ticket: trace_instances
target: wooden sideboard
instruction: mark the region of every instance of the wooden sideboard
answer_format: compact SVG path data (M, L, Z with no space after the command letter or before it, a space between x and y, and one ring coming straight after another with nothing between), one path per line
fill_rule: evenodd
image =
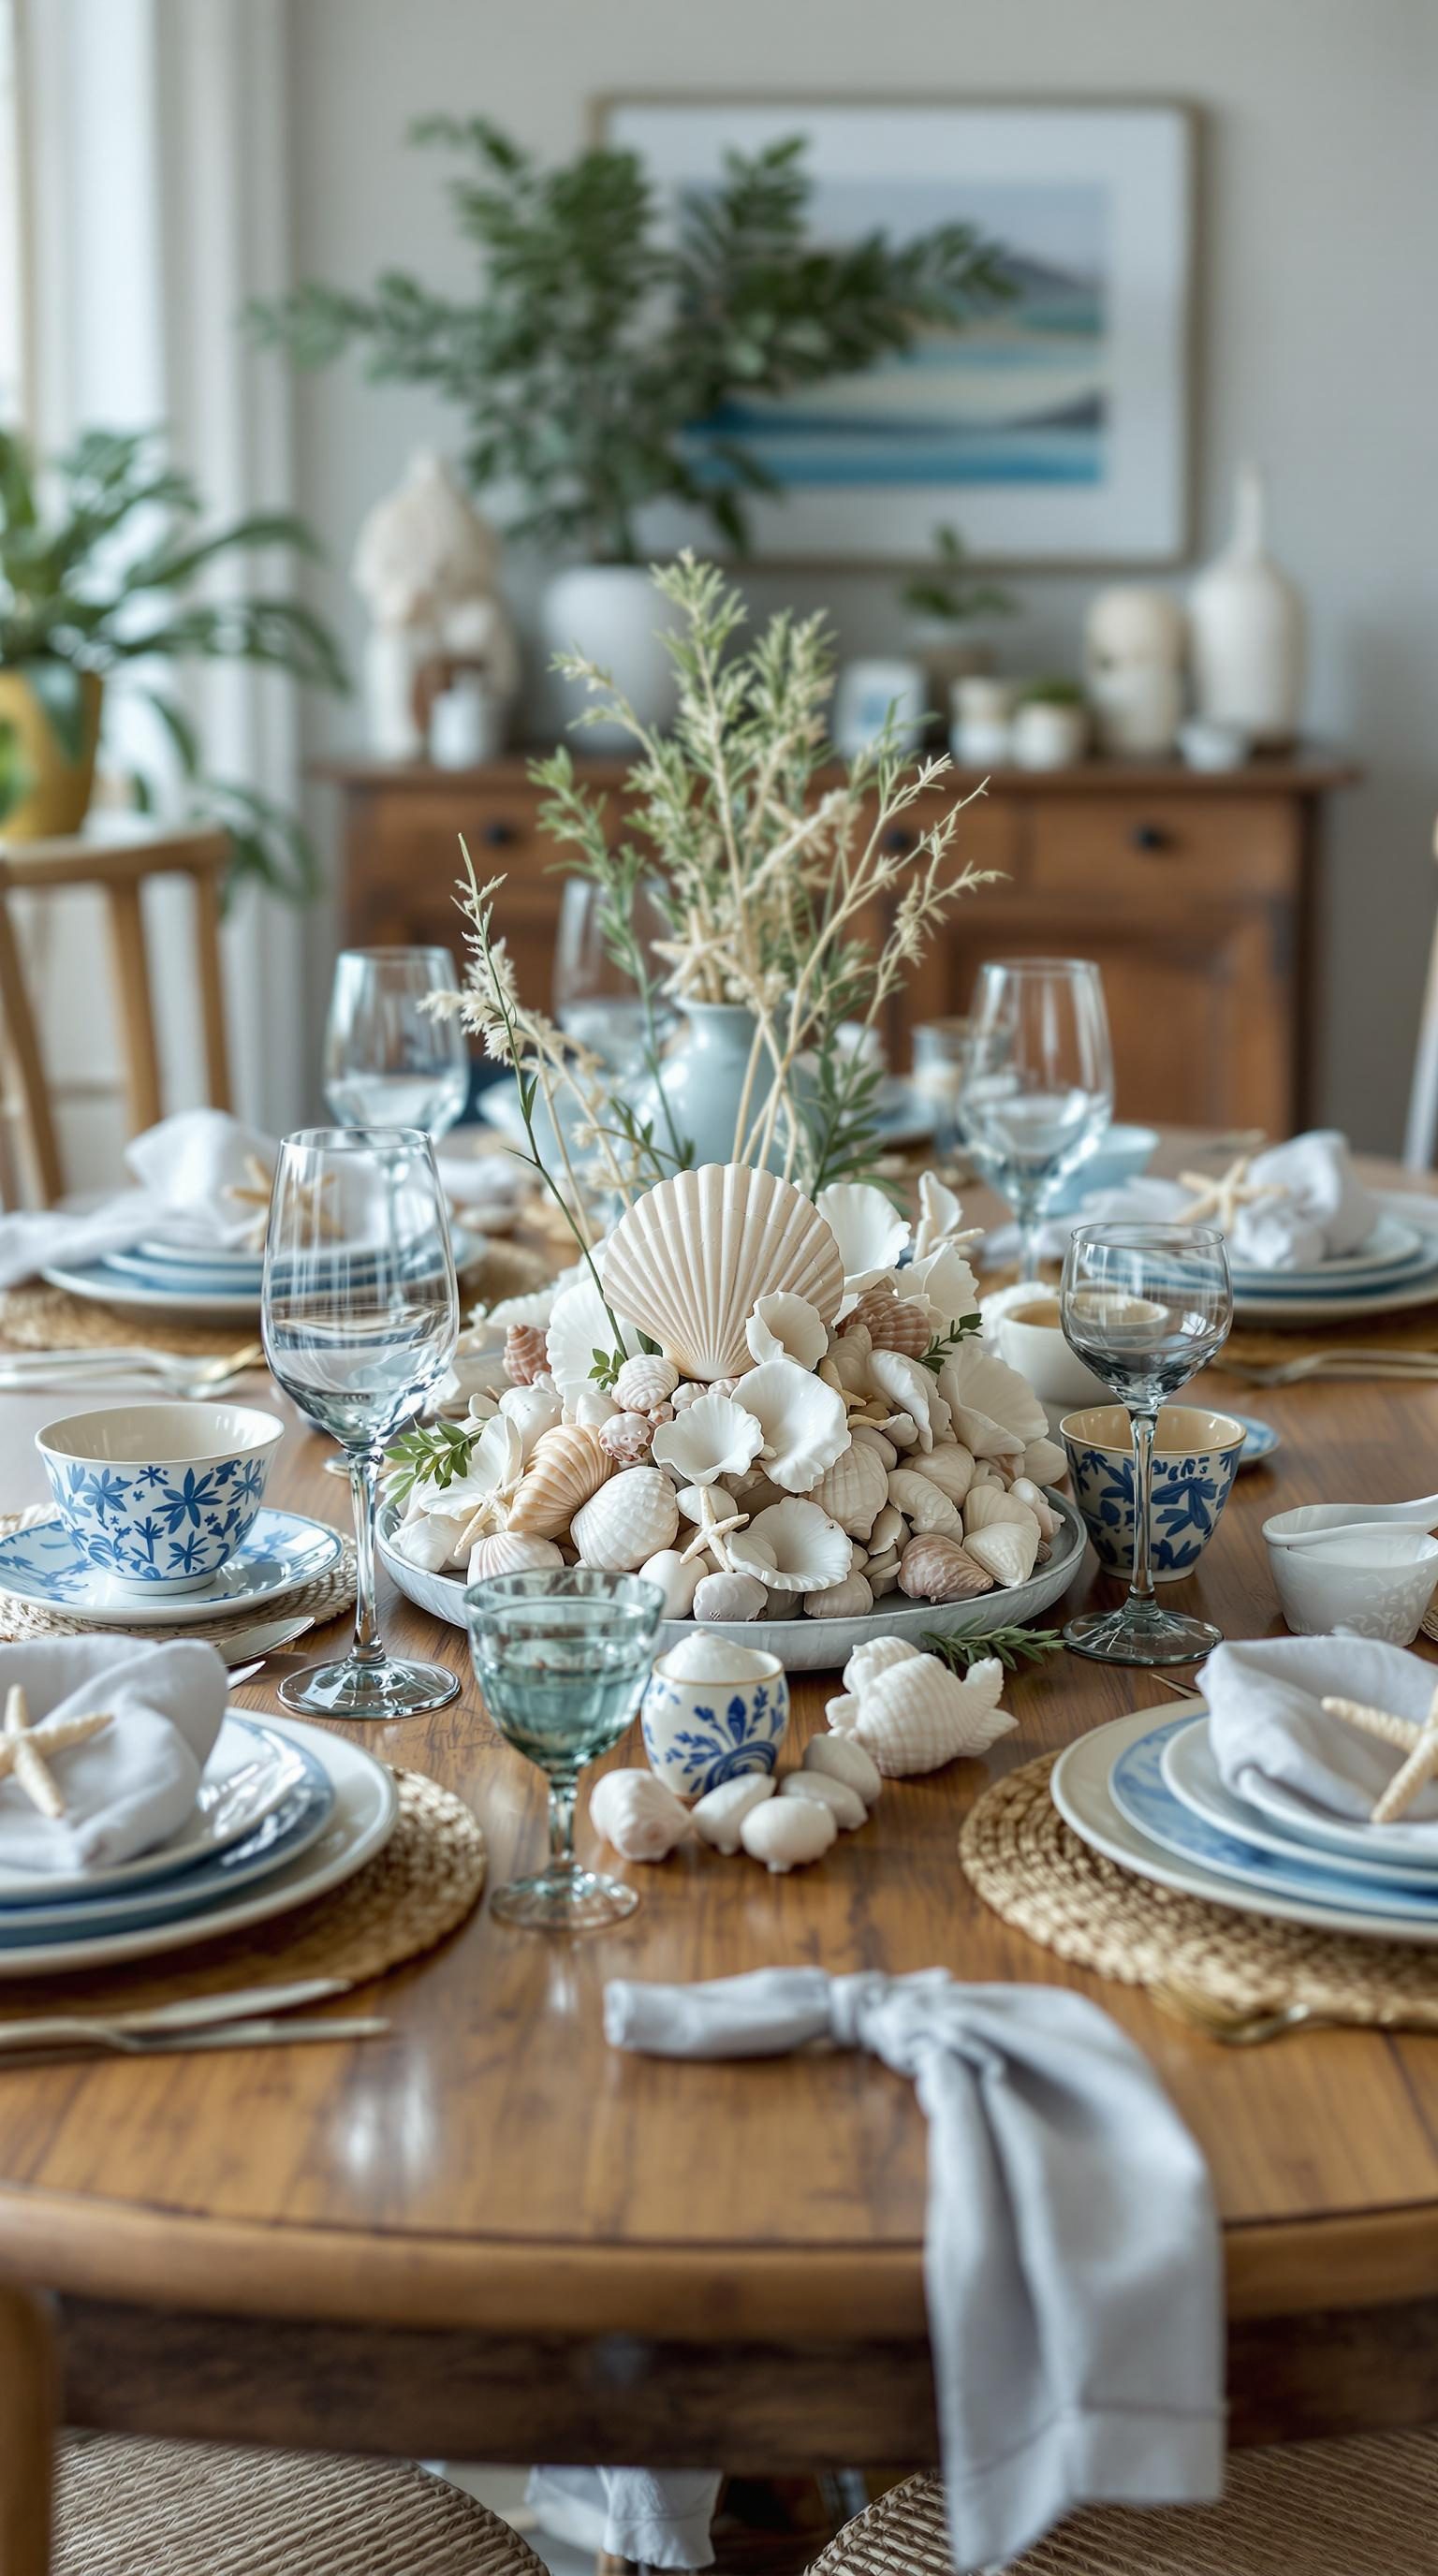
M1358 775L1332 758L1269 759L1228 774L1095 760L1062 772L991 772L986 795L964 817L957 849L978 868L1000 871L1002 880L967 898L911 983L888 1037L896 1070L909 1063L908 1029L918 1021L965 1010L978 962L999 954L1083 954L1101 964L1113 1030L1119 1117L1189 1125L1257 1125L1273 1136L1289 1133L1305 1113L1309 945L1321 799ZM495 922L508 938L523 992L548 1007L559 891L554 846L537 828L539 797L518 754L468 772L362 761L326 763L320 773L341 790L341 924L348 943L459 942L452 899L463 833L481 876L505 874ZM622 818L622 765L594 759L579 768L610 795L616 831ZM960 772L945 783L946 798L979 785L979 775Z

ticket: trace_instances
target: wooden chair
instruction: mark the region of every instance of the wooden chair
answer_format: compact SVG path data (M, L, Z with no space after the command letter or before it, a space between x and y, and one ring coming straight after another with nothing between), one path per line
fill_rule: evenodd
M0 1031L15 1084L35 1183L43 1205L53 1203L63 1192L61 1161L41 1049L9 906L11 893L45 894L64 888L93 888L103 895L108 916L114 996L123 1055L130 1134L153 1125L162 1114L156 1027L142 916L142 887L152 877L187 876L193 887L195 968L200 1004L208 1100L216 1107L229 1108L231 1100L219 938L220 888L229 853L226 835L206 828L165 829L136 816L103 817L74 838L0 845Z
M509 2526L450 2483L408 2463L80 2434L54 2447L57 2394L52 2337L42 2305L19 2286L0 2283L0 2576L420 2576L547 2576L543 2564Z
M1438 928L1435 932L1427 972L1405 1133L1404 1162L1408 1170L1425 1174L1433 1169L1438 1140ZM1438 859L1438 824L1434 824L1434 856Z

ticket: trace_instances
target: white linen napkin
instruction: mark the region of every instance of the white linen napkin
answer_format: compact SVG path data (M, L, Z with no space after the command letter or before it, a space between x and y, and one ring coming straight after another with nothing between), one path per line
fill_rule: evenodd
M773 1968L693 1987L610 1982L604 2020L611 2044L642 2053L698 2059L782 2054L816 2040L869 2050L914 2083L930 2125L925 2276L954 2564L969 2569L1014 2558L1084 2500L1148 2504L1213 2500L1222 2490L1223 2287L1217 2223L1204 2161L1147 2064L1106 2014L1080 1997L1047 1987L958 1985L941 1968L898 1978Z
M178 1829L193 1809L201 1777L225 1714L229 1676L214 1648L200 1641L144 1646L131 1639L103 1634L83 1639L57 1639L0 1647L0 1709L14 1684L26 1692L31 1721L104 1709L112 1713L112 1725L80 1745L56 1754L49 1765L66 1801L66 1814L54 1821L41 1814L11 1776L0 1781L0 1864L39 1872L107 1869L157 1846Z
M123 1250L154 1234L197 1248L235 1247L245 1242L263 1206L237 1205L223 1194L229 1186L256 1187L255 1163L272 1173L278 1154L276 1142L224 1112L203 1108L175 1114L132 1141L126 1151L126 1165L136 1185L101 1201L0 1214L0 1291L51 1267L82 1265Z
M1303 1269L1356 1250L1371 1232L1379 1214L1378 1202L1354 1173L1346 1137L1337 1131L1318 1129L1255 1156L1247 1178L1255 1186L1274 1185L1286 1194L1241 1205L1229 1243L1233 1259L1245 1267L1282 1272Z
M719 2473L700 2471L656 2471L640 2468L588 2468L538 2467L530 2473L525 2497L545 2530L587 2552L606 2552L637 2565L668 2569L701 2569L713 2562L710 2528L722 2481Z
M1428 1715L1438 1678L1434 1666L1395 1646L1346 1635L1289 1638L1225 1644L1208 1656L1198 1680L1210 1712L1210 1744L1222 1778L1234 1796L1245 1800L1255 1779L1284 1786L1321 1818L1364 1824L1405 1757L1400 1750L1322 1711L1324 1696L1345 1697L1419 1722ZM1438 1851L1438 1784L1424 1788L1400 1822L1371 1827L1375 1849Z

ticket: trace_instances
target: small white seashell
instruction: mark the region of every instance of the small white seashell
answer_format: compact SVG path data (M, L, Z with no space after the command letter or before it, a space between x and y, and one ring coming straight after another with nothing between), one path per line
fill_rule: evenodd
M815 1798L829 1810L841 1830L855 1831L868 1821L868 1807L859 1792L839 1777L816 1770L802 1769L786 1776L779 1784L779 1795L785 1798L798 1799Z
M828 1806L817 1800L805 1798L785 1799L778 1797L755 1807L741 1822L741 1841L746 1853L765 1863L772 1873L783 1873L821 1858L837 1839L838 1825Z
M836 1318L843 1292L843 1265L831 1229L812 1201L779 1175L736 1164L710 1165L672 1175L635 1201L619 1221L601 1257L605 1295L621 1318L642 1328L688 1377L712 1381L745 1371L751 1357L744 1328L760 1297L787 1291L807 1299L826 1326Z
M762 1295L745 1326L746 1343L756 1363L774 1357L787 1357L811 1372L827 1354L829 1331L815 1307L805 1298L789 1291Z
M538 1440L545 1431L556 1426L562 1420L562 1405L555 1388L540 1381L507 1388L499 1400L499 1411L516 1426L520 1437L523 1464L527 1465Z
M806 1745L802 1760L803 1770L835 1778L854 1790L870 1810L877 1803L882 1789L882 1776L872 1758L855 1739L830 1732L814 1735Z
M1050 1540L1062 1525L1061 1515L1057 1512L1042 1488L1027 1476L1017 1477L1010 1491L1013 1501L1022 1501L1030 1510L1038 1521L1042 1537Z
M743 1382L743 1409L760 1424L762 1436L761 1458L772 1481L788 1493L805 1493L846 1450L850 1439L844 1398L817 1375L782 1357L764 1361L749 1372Z
M703 1578L703 1565L697 1558L685 1564L678 1549L666 1549L649 1557L638 1570L643 1578L655 1583L664 1595L664 1618L671 1620L684 1620L691 1615L696 1587Z
M996 1658L978 1663L960 1680L930 1654L919 1654L862 1678L849 1695L858 1700L857 1713L849 1729L885 1777L902 1777L934 1770L958 1757L984 1754L1001 1735L1012 1730L1016 1721L998 1706L1004 1675ZM854 1657L844 1676L850 1682Z
M907 1525L901 1512L892 1502L887 1502L876 1518L869 1536L870 1556L878 1556L903 1543L908 1534Z
M657 1464L668 1469L687 1487L709 1486L721 1478L743 1476L757 1456L764 1437L761 1423L748 1408L729 1396L709 1392L653 1433L652 1453Z
M643 1862L661 1862L690 1833L690 1814L671 1790L646 1769L628 1768L605 1773L595 1785L589 1800L589 1815L596 1831L627 1859Z
M758 1619L765 1607L768 1598L765 1584L749 1572L735 1572L704 1574L696 1589L692 1606L693 1617L702 1621L732 1623Z
M901 1513L915 1535L939 1534L957 1539L961 1537L963 1526L958 1508L936 1484L911 1468L901 1467L891 1473L887 1481L889 1502Z
M879 1456L887 1471L892 1469L898 1462L900 1452L893 1441L875 1425L860 1421L851 1425L852 1444L871 1448Z
M618 1409L610 1395L597 1385L591 1385L571 1391L566 1401L566 1419L579 1425L597 1428L617 1415Z
M810 1498L854 1538L866 1539L887 1501L887 1478L882 1462L873 1448L851 1444L809 1490Z
M875 1392L883 1395L896 1411L908 1414L916 1425L918 1445L926 1451L931 1450L937 1439L950 1435L950 1410L932 1373L901 1352L875 1348L869 1360L869 1383Z
M919 1426L910 1414L900 1413L887 1417L882 1427L898 1455L902 1455L903 1463L910 1463L909 1453L917 1452L919 1438Z
M647 1415L655 1406L672 1398L679 1384L679 1372L672 1362L658 1354L641 1353L627 1361L616 1377L613 1390L616 1401L621 1408Z
M964 1531L966 1539L997 1523L1009 1523L1021 1528L1031 1521L1037 1525L1037 1517L1022 1500L1016 1499L1011 1490L1002 1486L985 1485L970 1493L964 1508Z
M857 1617L867 1614L873 1607L873 1590L865 1572L854 1570L839 1582L822 1589L806 1593L803 1600L804 1613L813 1618L838 1617Z
M1032 1514L1026 1514L1024 1527L1002 1521L969 1534L965 1541L966 1552L988 1571L1003 1588L1011 1588L1026 1581L1032 1572L1037 1556L1039 1541L1038 1525Z
M881 1189L865 1183L834 1183L819 1192L816 1205L834 1232L843 1263L846 1306L855 1302L865 1289L894 1269L909 1244L910 1227Z
M1026 1379L976 1337L962 1341L945 1362L939 1376L939 1390L954 1412L957 1427L960 1411L982 1416L1015 1436L1020 1450L1029 1442L1047 1437L1047 1418L1042 1403ZM958 1437L968 1437L959 1426Z
M651 1426L647 1415L634 1412L616 1412L597 1426L601 1440L618 1467L625 1468L641 1463L649 1455L651 1440Z
M850 1543L845 1533L814 1503L791 1497L761 1513L744 1530L735 1532L727 1542L734 1567L756 1575L771 1590L791 1593L815 1591L844 1580L850 1569ZM788 1363L765 1363L769 1367Z
M957 1505L962 1505L974 1479L975 1461L971 1452L961 1442L936 1442L932 1450L918 1453L910 1462L916 1470L928 1478Z
M733 1856L741 1849L741 1830L745 1819L753 1810L774 1796L776 1786L772 1773L747 1773L726 1781L700 1798L690 1812L690 1821L702 1839L722 1854Z
M569 1532L584 1564L607 1571L635 1571L648 1557L671 1546L679 1525L678 1507L670 1480L656 1467L636 1467L606 1482L573 1516Z
M397 1528L393 1542L395 1550L409 1563L427 1572L437 1572L443 1569L454 1557L470 1516L457 1517L431 1510Z
M469 1552L467 1580L473 1583L496 1575L561 1567L562 1560L558 1546L550 1539L509 1531L500 1531L477 1539Z
M1022 1474L1038 1486L1055 1485L1065 1479L1068 1471L1066 1453L1052 1440L1044 1436L1026 1443L1022 1464Z
M914 1537L904 1549L898 1570L898 1585L912 1599L946 1602L974 1597L993 1589L993 1576L970 1554L966 1545L951 1537L935 1533Z
M926 1169L919 1177L919 1218L914 1241L914 1258L922 1259L948 1237L958 1232L962 1222L962 1207L957 1196L932 1169Z

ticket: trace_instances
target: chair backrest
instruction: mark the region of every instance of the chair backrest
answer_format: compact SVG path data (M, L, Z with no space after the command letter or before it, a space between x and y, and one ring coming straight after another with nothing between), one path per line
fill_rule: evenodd
M52 1102L8 897L20 891L33 895L86 886L102 894L108 921L113 987L131 1135L157 1122L162 1113L158 1044L141 904L143 884L152 877L178 874L191 879L194 911L194 956L209 1103L229 1109L231 1098L219 930L220 890L229 852L225 835L206 829L162 829L126 820L125 825L65 840L0 845L0 1037L16 1092L35 1191L44 1205L60 1197L64 1184Z
M1438 1141L1438 926L1435 930L1425 985L1405 1134L1403 1162L1410 1171L1427 1172L1433 1168ZM1434 823L1434 856L1438 859L1438 823Z
M58 2385L54 2342L47 2314L37 2298L18 2284L0 2281L0 2576L49 2576L53 2509L53 2461Z

